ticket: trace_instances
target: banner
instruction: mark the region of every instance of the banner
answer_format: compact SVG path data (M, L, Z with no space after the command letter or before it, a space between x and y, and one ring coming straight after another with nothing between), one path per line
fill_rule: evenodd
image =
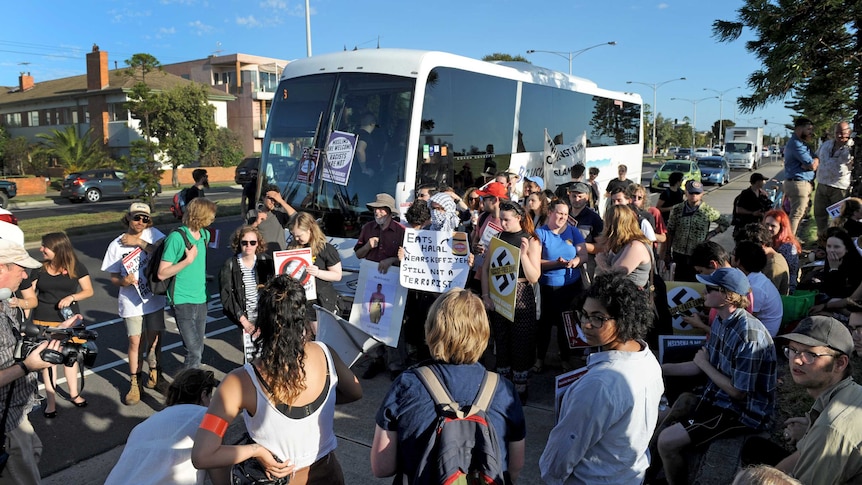
M321 175L321 180L345 186L349 183L348 182L353 162L356 145L358 137L354 134L340 131L333 131L328 140Z
M369 335L349 322L321 307L313 305L317 313L318 331L316 339L327 344L350 368L358 361L361 356L373 348L382 345L380 341Z
M365 332L393 348L397 347L404 310L404 304L406 299L407 289L400 285L400 272L398 267L394 266L390 267L386 273L380 273L378 269L378 263L366 260L361 260L355 295L350 315L350 322Z
M584 131L573 143L564 145L557 145L549 135L547 129L545 129L545 139L543 176L546 188L553 189L559 185L570 182L571 178L570 172L574 165L586 165L586 132Z
M448 232L428 230L418 230L406 228L403 242L404 258L401 262L400 277L401 285L407 288L438 293L442 293L454 287L465 288L469 270L467 233L461 232Z
M489 274L482 276L488 278L489 295L494 304L496 312L510 321L514 321L514 312L517 295L517 282L520 264L520 248L511 245L495 237L490 240L490 246L487 253L490 260Z
M310 301L317 299L316 288L316 280L308 271L308 267L312 265L312 259L311 248L300 248L291 250L275 251L273 254L276 274L286 274L299 281L304 287L306 294L306 299Z

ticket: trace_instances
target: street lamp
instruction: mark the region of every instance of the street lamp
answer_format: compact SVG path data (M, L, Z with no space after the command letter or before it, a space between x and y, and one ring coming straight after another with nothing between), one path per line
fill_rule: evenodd
M665 84L676 81L686 80L685 76L657 83L652 83L633 81L626 81L627 84L639 84L653 88L654 98L654 102L652 108L653 115L652 126L652 153L654 157L657 149L656 144L656 130L657 100L657 89Z
M729 88L723 91L719 91L711 88L704 88L705 91L711 91L717 93L720 105L719 126L719 145L723 145L724 138L723 127L723 108L722 99L723 95L732 90L737 89L741 89L741 86L737 86L735 87Z
M693 135L692 150L694 150L696 146L696 107L698 102L709 99L714 99L719 98L716 96L710 96L694 100L685 98L678 98L672 97L671 100L680 100L689 102L693 104L694 114L693 125Z
M617 45L616 41L611 41L598 44L579 50L566 52L562 51L535 50L531 49L526 51L527 54L540 53L551 53L567 59L569 69L568 73L572 76L572 59L589 50L607 45L613 46Z

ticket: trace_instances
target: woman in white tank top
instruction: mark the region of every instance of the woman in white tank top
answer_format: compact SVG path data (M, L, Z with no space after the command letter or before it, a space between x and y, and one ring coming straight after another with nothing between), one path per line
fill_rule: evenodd
M215 475L228 473L231 466L255 457L271 478L290 476L290 485L310 483L343 484L343 476L334 452L337 440L333 431L334 404L354 401L362 397L361 385L349 369L325 344L306 340L306 300L303 286L291 277L283 275L272 280L261 293L256 324L257 336L254 341L258 358L228 374L218 389L195 437L192 460L196 468L207 468L215 484L229 478ZM241 411L248 431L255 443L242 445L226 445L222 443L223 432Z

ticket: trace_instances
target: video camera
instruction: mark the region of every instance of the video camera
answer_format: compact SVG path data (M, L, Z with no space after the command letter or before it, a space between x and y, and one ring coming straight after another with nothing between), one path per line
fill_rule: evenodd
M97 332L80 327L63 328L39 326L27 321L22 328L23 338L18 342L14 356L16 361L22 361L36 348L43 342L52 339L61 341L60 350L44 349L40 355L44 361L54 364L62 364L71 368L78 360L86 367L91 368L94 364L98 354L98 349L94 341L98 336Z

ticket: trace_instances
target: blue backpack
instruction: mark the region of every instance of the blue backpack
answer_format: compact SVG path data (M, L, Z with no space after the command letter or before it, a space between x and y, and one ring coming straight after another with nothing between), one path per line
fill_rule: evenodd
M186 205L186 199L188 188L184 188L176 193L173 198L172 203L170 210L174 216L178 219L182 219L184 213L184 209Z

